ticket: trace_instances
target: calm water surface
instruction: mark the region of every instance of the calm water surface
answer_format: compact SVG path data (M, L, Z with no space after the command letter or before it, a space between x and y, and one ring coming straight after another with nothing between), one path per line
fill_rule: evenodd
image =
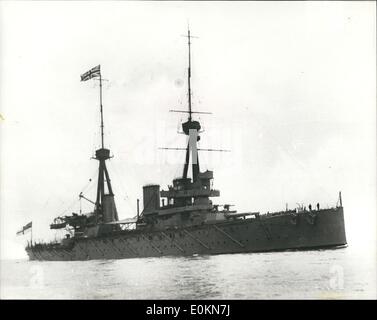
M221 255L214 256L174 257L115 260L101 260L78 262L38 262L23 260L9 260L1 262L1 298L32 299L376 299L376 260L367 259L350 248L343 248L334 250L327 250Z

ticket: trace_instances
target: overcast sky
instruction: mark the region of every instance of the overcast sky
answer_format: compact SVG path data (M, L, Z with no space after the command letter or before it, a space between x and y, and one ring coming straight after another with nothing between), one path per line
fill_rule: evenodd
M106 145L115 156L108 163L120 219L135 216L137 198L142 199L142 186L147 183L158 183L164 188L182 172L183 152L158 150L159 147L185 147L187 138L176 131L184 116L167 110L187 108L187 39L181 36L187 32L188 20L193 35L192 66L193 109L212 112L199 118L204 128L200 147L231 149L232 153L200 153L202 169L214 170L214 187L221 190L221 197L213 202L234 204L239 211L270 211L284 209L287 202L291 209L299 203L335 207L340 189L343 195L347 235L350 245L371 255L376 253L376 2L163 2L24 2L0 1L0 113L1 173L0 178L1 258L25 257L23 246L28 237L15 237L16 230L32 220L34 239L52 239L55 235L48 227L54 217L80 210L78 196L81 191L91 199L95 198L97 162L90 159L99 143L99 90L97 81L80 82L80 75L100 63L105 80L103 94ZM90 211L93 205L82 202L83 211Z

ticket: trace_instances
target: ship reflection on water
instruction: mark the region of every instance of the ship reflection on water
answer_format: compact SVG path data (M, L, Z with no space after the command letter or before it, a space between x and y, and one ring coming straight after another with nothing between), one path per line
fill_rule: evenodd
M66 299L335 299L376 298L374 261L366 261L361 266L355 248L347 247L342 249L262 253L183 257L170 257L135 259L78 261L64 262L13 261L3 261L1 278L2 286L1 298Z

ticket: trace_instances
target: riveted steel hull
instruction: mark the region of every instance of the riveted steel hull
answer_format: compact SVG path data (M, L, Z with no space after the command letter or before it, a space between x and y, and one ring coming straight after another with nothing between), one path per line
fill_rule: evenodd
M263 215L256 219L245 219L160 231L143 231L137 230L125 231L94 238L73 238L72 243L69 247L61 245L37 245L25 248L31 260L44 260L55 261L105 259L116 259L150 257L171 256L188 256L196 254L207 255L217 254L274 251L293 249L299 250L304 249L333 247L347 245L345 232L343 207L334 208L310 212L301 212L296 216L291 214Z

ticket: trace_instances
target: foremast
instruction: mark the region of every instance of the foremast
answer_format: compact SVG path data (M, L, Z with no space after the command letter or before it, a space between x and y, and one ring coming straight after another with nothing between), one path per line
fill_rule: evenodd
M185 162L183 172L183 179L187 179L188 171L190 156L190 147L191 145L192 157L192 176L193 182L196 182L200 171L199 162L199 158L197 150L197 143L200 139L199 132L201 127L200 122L192 120L192 104L191 97L192 99L191 86L191 40L190 29L188 29L187 40L188 38L188 116L188 121L182 124L182 128L185 135L189 136L188 145L187 143Z
M187 86L188 92L187 94L188 98L188 111L178 110L170 110L171 112L175 112L188 113L188 120L182 124L182 130L185 135L189 136L187 147L182 149L186 151L185 161L183 170L182 179L188 180L188 173L190 158L190 150L192 155L191 157L192 165L192 178L193 182L197 181L199 172L200 172L198 152L197 143L200 139L199 132L201 128L199 121L193 121L192 116L193 113L208 113L206 112L197 112L192 111L192 102L191 79L191 39L194 38L190 33L190 29L188 29L187 37L188 41L188 69L187 74L188 88ZM180 148L162 148L164 149L183 150Z
M197 143L200 139L199 135L201 128L200 122L193 119L193 114L209 114L209 112L192 111L192 99L191 76L192 67L191 64L191 39L196 37L193 37L188 29L186 36L188 40L188 67L187 71L188 111L174 110L170 111L177 112L188 113L188 118L186 122L182 123L182 129L184 134L189 137L186 148L164 148L162 149L181 150L185 150L185 161L184 163L182 177L173 180L173 185L166 191L161 191L161 197L167 198L167 205L164 209L171 207L194 206L203 209L212 209L212 201L209 200L209 197L216 197L220 194L218 190L212 190L213 171L200 172L199 157L198 150L209 151L221 151L223 150L205 149L198 149ZM190 162L190 155L191 153L192 173L192 180L188 177Z

